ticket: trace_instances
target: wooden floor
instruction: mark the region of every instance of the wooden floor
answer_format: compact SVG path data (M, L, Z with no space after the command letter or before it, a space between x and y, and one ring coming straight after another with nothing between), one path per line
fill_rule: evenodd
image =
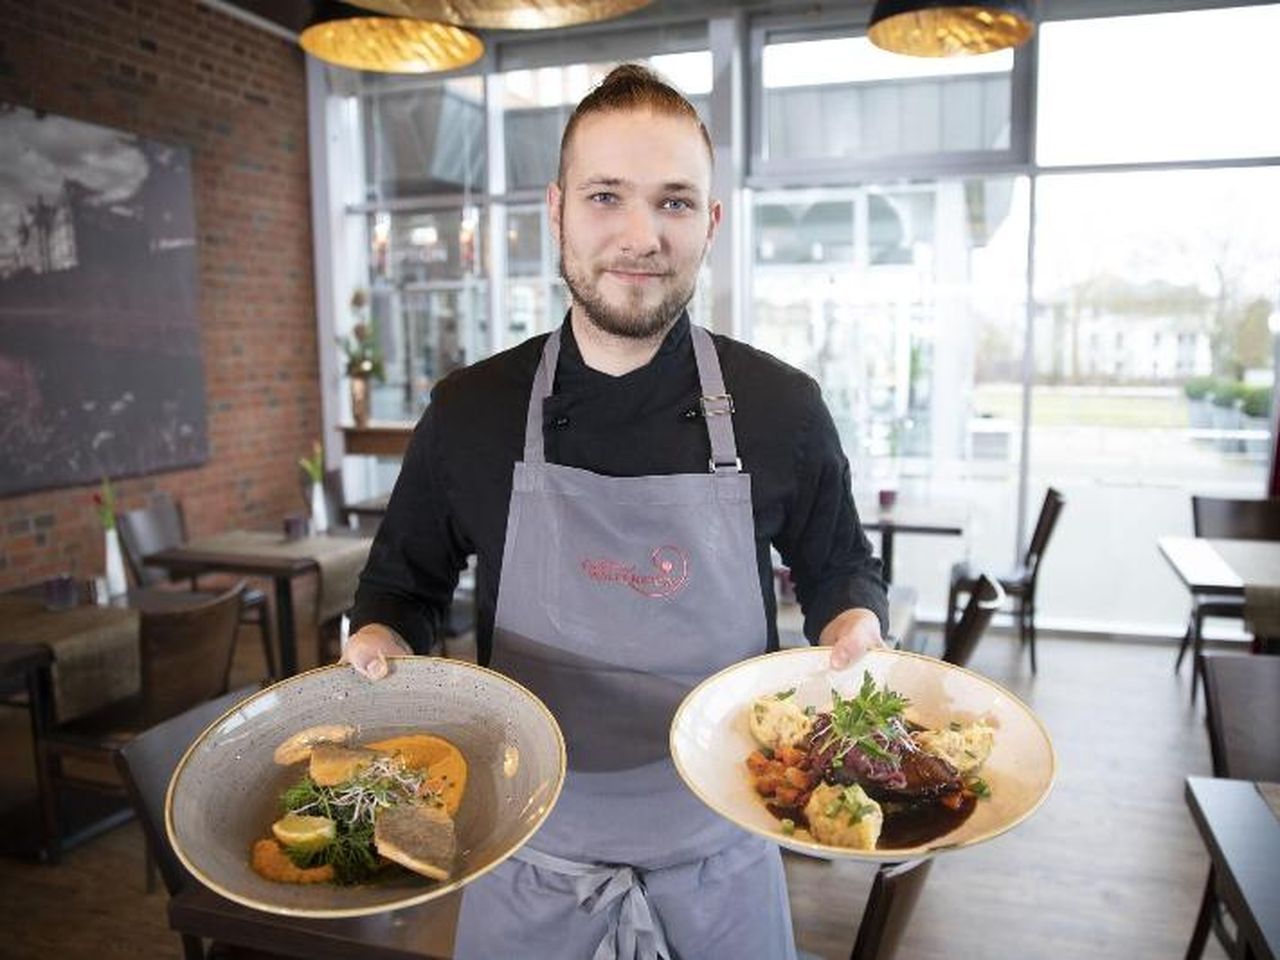
M984 639L972 665L1026 699L1046 722L1058 751L1059 779L1048 802L1029 822L985 846L940 857L928 879L902 952L902 960L1165 958L1182 956L1191 931L1208 863L1182 799L1184 777L1210 772L1202 710L1188 706L1186 678L1171 675L1173 649L1165 645L1071 640L1042 640L1039 677L1033 681L1015 642L995 635ZM179 958L178 939L166 929L164 893L144 894L141 834L131 823L76 849L57 868L0 859L0 958ZM871 878L870 866L787 858L798 944L802 949L824 958L847 957ZM30 752L24 714L6 709L0 712L0 808L31 797ZM242 639L236 662L236 680L252 680L263 671L257 639L250 630ZM1204 956L1225 956L1213 942ZM303 639L302 651L312 657L313 641Z

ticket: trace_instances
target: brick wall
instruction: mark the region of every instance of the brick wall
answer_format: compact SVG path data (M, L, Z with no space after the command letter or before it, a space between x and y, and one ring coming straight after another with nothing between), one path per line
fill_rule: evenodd
M120 481L117 489L123 508L143 505L150 491L166 490L182 500L193 535L239 526L277 526L284 514L301 508L296 460L321 431L311 249L304 56L291 43L186 0L0 0L0 100L185 145L192 151L194 198L199 247L199 290L210 456L203 467ZM103 545L91 502L93 486L0 498L0 590L66 570L84 578L101 572Z

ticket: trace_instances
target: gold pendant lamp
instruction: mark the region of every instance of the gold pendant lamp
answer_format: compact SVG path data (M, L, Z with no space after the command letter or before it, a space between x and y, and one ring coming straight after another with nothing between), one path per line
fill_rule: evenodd
M484 53L484 42L471 32L451 24L416 19L370 14L340 3L320 3L310 26L302 31L299 40L302 47L317 58L342 67L375 72L417 74L454 70L476 62Z
M565 27L619 17L647 6L653 0L351 0L359 6L393 16L424 19L483 29L523 29L530 30Z
M868 27L868 37L874 45L891 52L922 57L949 57L984 54L1021 45L1032 35L1034 27L1028 3L1017 0L987 0L979 3L951 2L947 0L876 0Z

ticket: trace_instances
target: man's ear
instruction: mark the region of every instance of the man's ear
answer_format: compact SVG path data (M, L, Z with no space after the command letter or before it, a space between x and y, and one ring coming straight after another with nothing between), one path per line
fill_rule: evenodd
M723 213L722 205L720 201L712 200L709 209L709 221L707 235L707 244L710 245L714 238L722 219Z
M560 246L561 234L562 192L557 182L550 182L546 189L546 201L548 209L550 229L553 241L558 248Z

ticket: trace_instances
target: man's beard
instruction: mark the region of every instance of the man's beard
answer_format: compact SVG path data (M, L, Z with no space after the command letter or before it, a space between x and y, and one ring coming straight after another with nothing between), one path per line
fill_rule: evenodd
M674 287L654 308L628 311L611 306L598 292L598 288L590 288L586 277L568 270L562 252L559 263L559 271L574 300L583 307L589 320L601 330L612 335L639 340L651 339L662 333L687 305L692 298L697 280L696 271L687 285Z

